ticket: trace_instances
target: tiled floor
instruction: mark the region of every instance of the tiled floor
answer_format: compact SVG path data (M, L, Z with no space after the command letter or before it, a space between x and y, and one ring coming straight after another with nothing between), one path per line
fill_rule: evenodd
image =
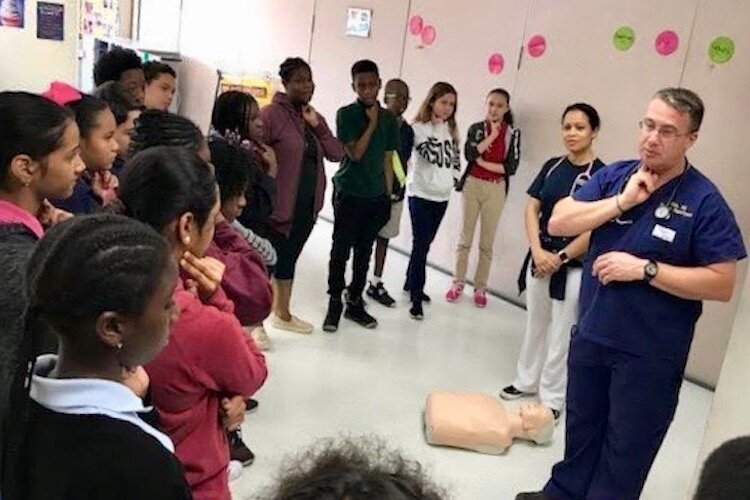
M276 349L268 355L270 378L257 397L261 403L258 413L248 417L242 431L258 458L232 486L236 499L255 498L271 481L284 458L327 436L376 434L424 464L438 482L448 487L456 499L512 500L517 492L542 487L552 466L563 454L563 424L557 427L552 445L540 447L518 442L503 456L490 456L450 449L437 449L425 444L420 416L426 395L435 388L493 393L512 379L524 329L525 311L491 297L487 310L477 311L468 300L448 305L441 296L451 279L430 269L426 291L434 297L434 303L426 308L426 319L420 323L410 319L402 295L397 308L391 310L373 303L368 310L381 321L377 330L365 330L343 319L338 334L327 334L320 330L327 302L325 291L331 225L320 221L299 263L293 303L295 313L315 323L318 328L311 337L269 330ZM689 489L713 393L685 382L674 423L656 461L642 497L648 500L684 500ZM393 292L400 291L407 259L392 251L387 264L385 282Z

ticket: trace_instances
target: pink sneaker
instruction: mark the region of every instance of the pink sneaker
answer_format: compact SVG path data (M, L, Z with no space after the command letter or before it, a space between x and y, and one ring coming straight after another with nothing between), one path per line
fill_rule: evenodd
M487 299L485 290L475 290L473 298L474 304L477 308L485 308L487 304Z
M455 302L460 298L463 293L464 283L454 282L450 288L445 295L446 301L451 302Z

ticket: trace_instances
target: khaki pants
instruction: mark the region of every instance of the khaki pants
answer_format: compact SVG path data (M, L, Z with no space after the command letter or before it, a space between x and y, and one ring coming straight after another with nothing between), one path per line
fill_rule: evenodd
M505 187L505 180L498 183L478 179L468 175L462 192L463 208L463 224L459 243L456 252L455 280L463 282L466 278L469 257L478 218L481 226L479 241L479 259L474 279L475 288L486 288L493 256L493 247L497 229L506 198Z

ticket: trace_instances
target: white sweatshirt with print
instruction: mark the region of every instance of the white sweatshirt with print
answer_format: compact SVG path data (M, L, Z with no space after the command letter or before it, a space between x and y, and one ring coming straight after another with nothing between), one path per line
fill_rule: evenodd
M414 149L411 159L411 166L408 171L407 188L407 196L414 196L428 200L438 202L448 201L456 181L460 178L460 153L459 146L454 140L447 123L437 124L416 122L412 125L414 132Z

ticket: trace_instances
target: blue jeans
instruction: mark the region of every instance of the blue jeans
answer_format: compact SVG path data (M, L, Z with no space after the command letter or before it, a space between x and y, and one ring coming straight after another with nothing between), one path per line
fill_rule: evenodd
M412 196L408 198L412 227L413 245L407 273L406 287L410 292L412 302L421 300L426 278L426 267L427 255L446 211L448 202L436 202Z

